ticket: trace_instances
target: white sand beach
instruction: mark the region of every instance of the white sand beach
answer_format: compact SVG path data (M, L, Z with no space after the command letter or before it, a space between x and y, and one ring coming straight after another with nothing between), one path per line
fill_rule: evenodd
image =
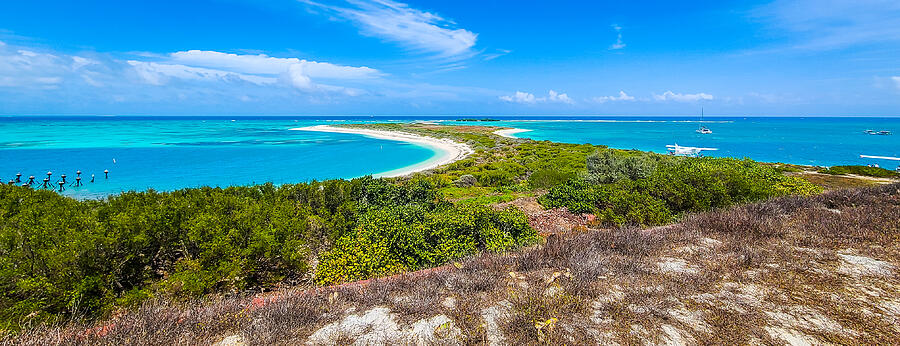
M519 133L531 131L533 130L514 128L509 128L511 129L506 129L494 131L493 133L500 136L510 138L521 138L519 137L513 136L514 134Z
M388 140L399 141L421 145L437 151L437 155L425 161L409 166L394 170L373 175L377 177L396 177L408 175L417 172L433 169L462 159L474 153L474 150L466 144L457 142L449 139L441 139L402 132L386 131L366 129L337 127L326 125L318 125L309 127L293 128L289 130L339 133L357 134L373 138Z

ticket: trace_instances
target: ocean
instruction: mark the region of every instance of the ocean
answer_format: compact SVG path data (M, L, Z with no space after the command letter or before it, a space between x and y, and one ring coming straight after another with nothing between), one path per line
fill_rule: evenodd
M418 145L348 134L296 131L289 129L307 126L344 123L428 120L451 124L506 126L530 130L515 135L536 140L600 144L616 148L664 152L668 144L719 148L703 154L711 156L747 157L755 160L822 166L877 163L892 170L898 162L882 160L860 159L858 155L900 156L900 118L817 118L779 117L731 118L707 117L703 123L714 132L704 135L696 133L698 119L679 117L488 117L502 120L494 122L456 122L454 117L413 116L369 117L124 117L0 117L0 178L4 183L21 173L24 180L33 175L39 184L49 170L55 183L63 173L73 183L77 170L82 171L83 187L67 186L63 194L80 198L98 198L123 191L151 189L167 191L188 187L245 185L268 182L279 184L339 178L349 178L397 170L434 158L439 153ZM879 136L862 133L867 129L893 131L893 135ZM109 179L104 177L103 170L109 170Z
M712 130L712 134L701 134L696 131L702 123L697 118L633 117L612 118L580 119L528 119L516 121L504 119L489 124L531 130L513 135L517 137L579 144L588 143L623 149L632 149L665 153L667 145L716 148L716 151L703 151L704 156L748 158L759 161L821 166L856 164L877 164L893 170L898 165L896 161L861 159L859 155L900 157L900 118L768 117L729 118L715 117L705 117L702 125ZM868 135L865 130L890 130L892 135Z

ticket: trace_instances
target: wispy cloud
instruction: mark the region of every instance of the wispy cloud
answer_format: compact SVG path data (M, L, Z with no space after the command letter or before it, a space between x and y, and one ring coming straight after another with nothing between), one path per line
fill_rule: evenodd
M77 55L46 49L3 43L0 47L0 113L26 112L53 109L60 112L105 112L140 113L160 110L164 113L178 113L186 110L207 111L217 113L258 111L263 112L358 112L360 108L370 112L377 112L378 107L408 103L434 107L451 102L465 102L498 92L489 89L431 84L394 77L373 68L362 66L350 66L291 57L274 57L258 53L246 54L194 50L168 53L125 54L94 52L82 52ZM568 96L556 93L555 100L565 100Z
M616 42L609 47L610 50L617 50L622 49L626 47L626 45L623 41L622 33L621 32L622 28L620 25L614 24L611 27L614 29L617 34L617 37Z
M436 14L412 8L406 4L388 0L346 0L347 6L341 6L324 4L309 0L298 0L325 10L330 14L352 22L359 27L361 33L368 36L376 37L405 46L412 50L436 55L441 58L454 59L468 58L477 54L473 49L477 40L477 34L467 30L455 27L455 23Z
M497 58L508 54L512 52L511 50L501 49L497 49L492 53L485 53L483 56L483 60L488 61L493 60Z
M775 34L788 36L793 42L795 48L823 50L844 48L857 45L881 42L900 42L900 1L890 0L777 0L751 11L751 16L771 26Z
M149 84L158 86L168 84L172 79L176 79L188 81L200 81L229 82L244 81L260 85L269 84L273 84L277 82L276 78L258 76L220 70L197 67L193 67L179 64L169 64L131 60L126 61L142 79Z
M900 76L895 76L890 78L894 81L897 88L900 89Z
M603 103L613 101L634 101L635 97L628 95L624 91L620 91L618 95L614 96L601 96L592 98L593 102Z
M72 74L74 68L65 57L49 53L37 52L27 49L15 48L2 43L0 47L0 87L16 87L32 89L49 89L56 88L64 81L63 76Z
M264 54L250 55L243 55L212 51L190 50L169 54L173 62L194 66L218 69L242 73L255 74L281 74L289 70L292 66L299 65L309 77L315 78L338 79L360 79L375 78L383 75L378 70L363 66L362 67L346 66L323 62L309 61L297 58L281 58L271 57Z
M521 91L517 91L512 95L508 95L500 96L499 99L508 102L526 104L533 104L541 102L574 104L574 101L565 93L560 93L550 89L546 97L537 97L533 94Z
M691 102L701 101L702 100L713 100L713 95L703 93L687 94L675 93L671 91L667 91L662 94L656 95L658 94L653 95L654 100L661 101Z
M321 79L334 81L349 80L364 80L376 78L384 75L379 71L365 66L361 67L347 66L323 62L319 62L296 58L281 58L271 57L264 54L250 54L244 55L212 51L190 50L170 54L170 61L178 65L170 65L168 69L177 71L189 69L189 74L179 74L180 78L199 74L220 79L224 77L237 78L259 84L277 81L276 76L287 80L289 84L298 89L309 91L317 90L322 91L345 91L350 94L359 94L360 90L343 88L338 86L320 83L315 81Z
M276 58L261 54L244 55L210 51L190 50L163 55L139 56L125 60L117 59L107 55L100 60L83 56L35 50L3 44L0 48L0 88L35 89L51 89L64 88L81 91L100 88L113 88L121 91L138 85L161 86L177 85L183 87L209 88L222 90L232 88L238 91L243 84L269 88L289 88L312 93L336 93L353 96L365 93L356 84L380 79L384 74L373 68L341 65L295 58Z

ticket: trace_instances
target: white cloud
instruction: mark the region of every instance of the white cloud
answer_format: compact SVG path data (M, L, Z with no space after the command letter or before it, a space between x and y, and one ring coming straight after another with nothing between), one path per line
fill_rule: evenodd
M54 54L36 52L25 49L16 49L4 44L0 46L0 87L13 87L31 89L49 89L56 88L63 81L63 77L71 70L62 58Z
M688 94L673 93L672 91L667 91L660 95L654 94L653 98L658 101L666 101L689 102L694 102L702 100L711 100L714 98L712 95L704 93Z
M98 62L96 61L91 59L78 56L72 56L71 59L73 60L72 64L72 68L76 70L89 65L98 64Z
M565 93L559 93L553 90L550 90L547 97L541 97L539 98L530 93L519 91L512 95L508 95L500 96L499 99L504 101L513 103L532 104L540 102L548 102L559 103L574 104L574 101Z
M153 85L165 85L172 79L200 81L215 81L230 82L245 81L259 85L270 84L277 82L276 78L251 75L213 69L194 67L183 65L130 60L126 62L133 67L135 72L146 82Z
M172 61L186 65L210 68L250 74L281 74L289 71L296 65L300 65L305 75L314 78L339 79L362 79L373 78L383 75L379 71L365 66L361 67L345 66L322 62L302 60L298 58L277 58L268 56L264 54L254 55L242 55L212 51L190 50L177 52L171 54Z
M158 62L149 62L132 60L128 62L145 82L155 85L164 85L175 79L181 80L235 82L248 82L258 85L277 84L280 79L287 85L303 91L313 91L336 92L353 96L365 93L358 89L321 83L320 80L342 81L359 81L377 78L383 75L380 71L367 67L353 67L296 58L278 58L260 54L236 54L213 51L189 50L169 54L168 59Z
M752 16L771 26L775 35L788 35L793 41L797 48L824 50L835 49L876 42L900 42L900 1L892 0L777 0L753 10Z
M895 83L898 89L900 89L900 76L893 76L895 77L891 77L891 78Z
M488 53L483 55L483 60L488 61L493 60L497 58L511 53L512 51L511 50L501 49L496 49L494 53Z
M565 93L558 93L554 90L550 90L549 92L549 96L548 101L551 102L558 102L563 103L572 104L575 102Z
M616 24L613 24L612 27L616 32L617 34L617 38L616 42L609 47L610 50L617 50L622 49L626 47L626 44L624 44L621 31L622 27Z
M322 8L334 15L351 21L359 27L362 34L369 36L377 37L406 46L414 50L435 54L443 58L468 58L476 53L471 49L475 46L477 39L477 34L464 29L454 28L455 23L436 14L412 8L405 4L389 0L349 0L345 1L353 8L322 4L308 0L299 1Z
M536 98L533 94L519 91L515 91L517 92L513 95L509 96L500 96L500 99L507 102L524 103L528 104L532 104L536 102Z
M613 101L634 101L635 97L628 95L623 91L620 91L617 96L601 96L592 98L592 100L599 103L603 103Z

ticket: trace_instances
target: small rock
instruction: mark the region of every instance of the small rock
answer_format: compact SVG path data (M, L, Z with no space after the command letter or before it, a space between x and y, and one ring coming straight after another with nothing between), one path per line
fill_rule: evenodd
M441 305L445 308L452 310L456 308L457 304L457 300L453 297L446 297L441 303Z
M892 276L895 268L893 264L868 257L846 254L838 254L838 257L844 262L838 269L839 272L847 275L860 276L883 276L885 277Z
M214 346L243 346L248 345L244 338L240 335L233 335L227 337L220 341L214 344Z

